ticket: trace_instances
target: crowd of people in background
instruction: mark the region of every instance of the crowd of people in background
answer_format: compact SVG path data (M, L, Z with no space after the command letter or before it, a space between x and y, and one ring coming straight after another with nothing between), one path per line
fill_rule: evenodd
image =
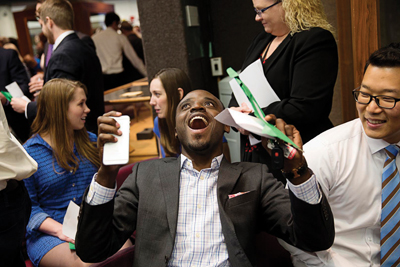
M120 250L135 245L135 266L233 266L237 267L257 265L255 242L258 233L264 231L276 236L283 247L291 253L293 266L400 266L400 176L396 166L400 144L400 45L396 43L375 51L367 61L362 82L353 92L359 118L336 127L330 122L334 86L337 78L339 61L336 41L320 0L252 0L255 11L255 20L264 27L249 46L241 70L260 60L264 75L280 100L261 108L266 115L265 120L273 124L293 141L296 153L282 159L282 167L275 168L276 154L272 154L268 138L253 135L245 129L231 128L240 132L241 163L231 163L230 150L224 134L231 130L213 118L225 108L218 98L205 90L194 90L187 72L167 65L149 79L150 104L155 112L153 131L158 141L159 159L136 164L120 189L116 191L116 177L120 166L103 164L102 159L104 144L115 143L122 133L116 120L123 113L115 111L105 112L103 92L147 76L145 56L140 28L120 19L115 12L105 14L105 29L90 36L73 30L74 10L68 0L37 0L36 15L42 31L35 39L35 55L21 55L17 38L0 38L0 103L12 132L30 157L38 163L37 170L22 182L9 178L4 181L0 178L0 217L7 216L12 219L0 223L0 242L13 237L2 230L9 228L18 235L4 253L0 253L0 266L25 266L21 246L25 239L27 255L34 266L86 266L105 259ZM70 200L81 206L76 238L67 237L61 228ZM238 103L233 93L228 108L253 116L254 111L244 103ZM12 96L7 87L15 81L24 96ZM13 138L0 138L0 144ZM6 154L0 147L0 157Z

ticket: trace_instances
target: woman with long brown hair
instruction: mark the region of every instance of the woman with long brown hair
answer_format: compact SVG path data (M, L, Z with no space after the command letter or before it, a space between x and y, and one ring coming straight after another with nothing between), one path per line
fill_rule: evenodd
M86 188L90 183L100 164L100 160L96 146L96 135L85 130L86 117L90 110L86 104L86 97L87 91L85 85L79 82L62 79L53 79L45 84L38 99L38 113L32 125L33 136L24 144L24 148L38 163L38 171L24 181L32 201L32 212L27 228L27 253L35 266L86 266L69 246L68 242L74 243L74 240L64 235L62 229L63 219L70 201L80 205L82 200L82 196Z

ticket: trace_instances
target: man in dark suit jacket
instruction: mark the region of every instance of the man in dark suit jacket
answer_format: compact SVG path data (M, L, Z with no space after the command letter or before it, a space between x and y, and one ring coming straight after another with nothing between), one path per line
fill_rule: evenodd
M82 82L88 88L87 104L91 111L87 117L86 129L97 134L97 117L104 113L104 105L102 73L100 62L93 48L83 42L72 29L73 21L73 10L71 4L65 0L46 0L40 8L40 22L44 35L47 37L50 44L54 44L53 51L45 72L44 79L44 83L54 78L65 78ZM28 119L33 119L36 115L37 109L36 102L31 102L26 106ZM57 13L62 12L63 14Z
M20 60L16 51L9 49L4 49L0 47L0 91L8 92L8 90L4 87L15 81L19 86L25 95L29 97L31 96L28 89L29 78ZM4 95L0 93L0 98L2 105L3 103L5 113L9 124L19 139L24 142L28 139L30 131L30 125L28 121L23 114L18 113L13 110L10 104L4 96Z
M101 261L116 252L130 235L136 229L135 254L134 266L188 266L196 261L196 266L233 266L242 267L255 265L255 236L260 231L266 231L310 252L330 247L334 239L333 218L330 208L302 154L298 151L292 160L285 159L284 171L290 182L288 191L269 173L266 165L250 163L229 163L222 157L222 135L230 128L213 119L223 108L222 103L208 91L196 90L188 94L178 105L176 118L177 122L176 134L182 145L182 155L177 158L168 158L136 164L132 172L114 198L115 179L119 166L101 166L91 185L85 194L80 212L76 242L77 255L85 262ZM118 124L110 116L120 116L120 113L111 112L99 118L99 131L98 146L102 155L104 142L117 142L112 134L121 135ZM276 120L276 126L290 137L298 146L302 147L300 133L292 126L287 125L281 120ZM314 200L301 196L293 185L302 188L309 184ZM103 186L102 190L98 190L99 185Z

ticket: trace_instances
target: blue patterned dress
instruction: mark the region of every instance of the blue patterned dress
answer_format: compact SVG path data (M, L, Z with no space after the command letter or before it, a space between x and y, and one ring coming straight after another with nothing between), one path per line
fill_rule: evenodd
M37 161L38 165L38 169L36 173L24 181L32 202L32 211L28 225L26 234L28 255L35 266L38 266L41 259L46 253L56 246L65 242L58 238L38 231L39 227L46 218L50 217L58 222L62 223L68 206L71 200L80 206L83 194L86 188L90 183L98 168L86 159L81 159L78 169L75 174L66 171L58 165L56 160L52 154L52 148L44 141L40 135L36 134L24 144L24 147L31 157ZM96 135L92 133L88 132L91 141L96 141ZM74 145L74 153L79 159L79 155Z

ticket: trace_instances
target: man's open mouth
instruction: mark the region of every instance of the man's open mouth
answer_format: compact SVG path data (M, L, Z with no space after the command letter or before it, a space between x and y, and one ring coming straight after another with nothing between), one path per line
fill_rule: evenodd
M203 129L207 127L209 123L205 117L199 115L194 117L189 120L189 127L192 129L198 130L199 129Z

